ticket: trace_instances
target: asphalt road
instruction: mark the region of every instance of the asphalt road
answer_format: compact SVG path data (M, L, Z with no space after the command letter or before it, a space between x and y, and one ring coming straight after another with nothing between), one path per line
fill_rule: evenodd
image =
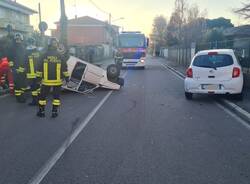
M183 81L161 65L165 61L155 58L149 58L146 70L128 70L125 78L126 84L122 90L112 92L105 90L98 90L92 95L85 96L73 93L64 93L62 97L63 105L58 119L54 120L49 118L50 112L50 106L45 119L38 119L35 115L36 109L22 105L18 105L12 97L0 97L0 184L24 184L28 183L55 184L164 184L203 184L207 183L220 184L250 184L250 130L217 105L211 97L197 95L193 101L188 101L184 98ZM63 146L66 150L59 152ZM64 142L68 143L66 148ZM71 135L75 135L74 140Z

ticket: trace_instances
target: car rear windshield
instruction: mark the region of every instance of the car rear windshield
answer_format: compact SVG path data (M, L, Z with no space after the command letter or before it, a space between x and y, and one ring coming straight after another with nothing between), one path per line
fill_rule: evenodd
M215 55L204 55L198 56L194 59L193 64L193 66L207 68L215 68L228 66L233 65L233 60L232 56L224 54L217 54Z

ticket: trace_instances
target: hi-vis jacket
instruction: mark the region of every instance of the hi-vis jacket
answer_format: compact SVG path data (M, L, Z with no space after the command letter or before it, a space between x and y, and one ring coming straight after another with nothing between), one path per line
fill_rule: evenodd
M26 75L28 79L35 79L37 76L36 72L37 72L40 53L38 52L36 48L28 50L27 51L26 59L25 63Z
M37 72L37 76L42 78L42 84L46 86L58 86L62 85L63 81L62 82L63 78L69 77L68 71L67 70L67 66L65 57L62 56L58 51L53 49L49 49L41 58L41 59L39 62L39 64Z

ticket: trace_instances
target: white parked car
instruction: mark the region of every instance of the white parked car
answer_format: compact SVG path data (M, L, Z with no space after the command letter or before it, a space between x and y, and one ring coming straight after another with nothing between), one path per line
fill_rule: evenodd
M227 94L234 95L237 99L241 100L243 96L242 94L243 86L243 76L242 69L235 55L233 50L227 49L220 49L218 50L207 50L198 52L194 57L189 67L186 72L185 85L185 95L187 99L192 99L193 94Z

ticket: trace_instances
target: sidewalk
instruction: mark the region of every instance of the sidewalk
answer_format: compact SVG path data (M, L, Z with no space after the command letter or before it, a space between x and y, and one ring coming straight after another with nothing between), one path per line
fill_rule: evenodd
M249 88L245 88L244 91L244 97L243 101L241 101L233 100L232 98L224 97L225 98L228 100L229 100L240 107L248 112L250 112L250 90ZM186 69L188 68L178 65L177 63L170 61L169 62L167 59L166 64L182 73L185 75Z

